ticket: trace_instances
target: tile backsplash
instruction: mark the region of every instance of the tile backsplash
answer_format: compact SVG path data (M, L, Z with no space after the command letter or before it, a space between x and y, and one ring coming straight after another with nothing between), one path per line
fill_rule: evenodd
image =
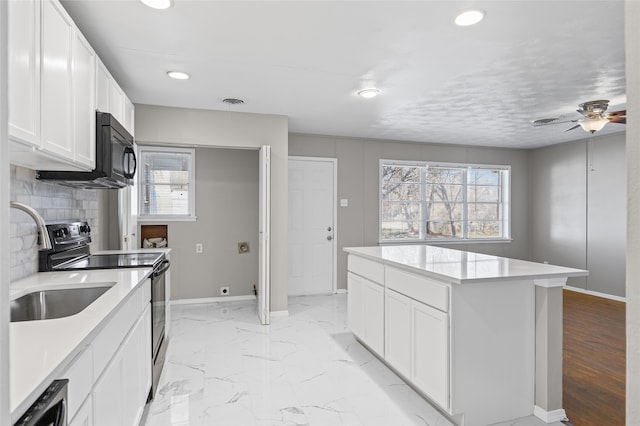
M38 211L47 224L72 220L87 220L92 228L92 247L97 245L97 238L100 225L99 216L99 190L93 189L77 189L35 180L35 171L17 166L10 165L10 199L29 205ZM10 279L14 281L32 274L38 272L38 250L36 225L32 218L24 212L16 209L11 209L10 216Z

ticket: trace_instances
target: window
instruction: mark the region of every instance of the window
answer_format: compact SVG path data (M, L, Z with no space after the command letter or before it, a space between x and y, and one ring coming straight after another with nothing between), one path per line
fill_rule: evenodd
M139 149L138 186L140 219L163 220L195 220L195 190L194 186L195 166L195 155L193 149L154 147L144 146Z
M509 184L510 166L500 166L409 162L389 160L380 160L380 241L453 241L504 240L509 239Z

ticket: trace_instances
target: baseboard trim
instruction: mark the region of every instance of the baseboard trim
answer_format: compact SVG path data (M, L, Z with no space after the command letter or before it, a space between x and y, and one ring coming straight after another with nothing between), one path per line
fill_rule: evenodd
M217 297L203 298L187 299L183 299L171 300L169 304L173 305L201 304L223 302L242 301L255 300L257 296L253 295L246 295L242 296L227 296Z
M584 289L576 287L569 286L565 286L565 289L576 292L590 295L594 296L608 299L621 302L626 303L627 301L626 297L622 297L608 294L589 290Z
M566 413L564 409L559 409L551 411L547 411L544 409L536 405L533 412L534 416L535 416L543 421L548 424L554 422L567 421Z
M289 314L288 310L283 310L279 311L272 311L269 313L270 317L284 317L289 316Z
M336 292L336 294L345 294L347 293L347 289L337 289Z

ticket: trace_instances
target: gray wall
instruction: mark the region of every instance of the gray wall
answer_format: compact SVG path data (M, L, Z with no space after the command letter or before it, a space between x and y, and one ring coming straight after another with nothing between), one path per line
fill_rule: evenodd
M176 108L146 105L136 105L136 115L135 120L136 138L139 143L228 148L241 148L258 149L263 145L271 145L271 286L270 311L287 311L288 231L288 177L288 120L287 116Z
M487 164L503 164L512 166L511 207L511 232L513 241L508 243L463 244L447 245L452 248L523 259L529 258L529 234L528 181L529 171L528 152L524 150L492 148L485 148L432 144L344 138L313 135L289 134L289 155L294 156L304 156L338 158L338 199L349 199L349 207L338 207L337 239L338 249L338 289L346 288L346 253L342 252L342 247L378 245L379 159L416 160Z
M105 248L102 242L104 242L101 209L100 192L109 190L75 189L36 180L34 171L29 169L10 165L10 199L26 204L36 209L44 219L46 223L52 223L71 220L87 220L92 228L92 241L91 249L97 251ZM22 211L15 209L10 210L10 278L13 281L38 272L38 251L36 226L32 218Z
M258 152L254 150L207 148L196 148L195 180L196 198L195 210L198 221L139 222L139 226L150 223L166 223L168 227L168 241L171 248L172 272L172 300L216 297L220 296L219 287L230 286L230 296L253 295L253 284L257 285L258 269L258 213L259 163ZM250 253L238 254L237 242L250 242ZM195 254L195 243L203 243L203 254Z
M593 137L590 146L587 140L562 144L533 150L530 157L531 253L532 261L544 261L565 266L588 269L591 273L585 278L570 278L568 285L588 290L624 297L625 293L626 196L625 169L625 133Z

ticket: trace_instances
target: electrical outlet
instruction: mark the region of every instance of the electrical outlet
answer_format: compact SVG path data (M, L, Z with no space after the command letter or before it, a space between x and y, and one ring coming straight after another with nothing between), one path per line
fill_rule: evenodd
M197 243L195 247L196 254L197 253L203 253L203 244L201 243Z
M228 286L223 286L225 287L220 287L220 293L222 296L226 296L229 295L230 290Z

